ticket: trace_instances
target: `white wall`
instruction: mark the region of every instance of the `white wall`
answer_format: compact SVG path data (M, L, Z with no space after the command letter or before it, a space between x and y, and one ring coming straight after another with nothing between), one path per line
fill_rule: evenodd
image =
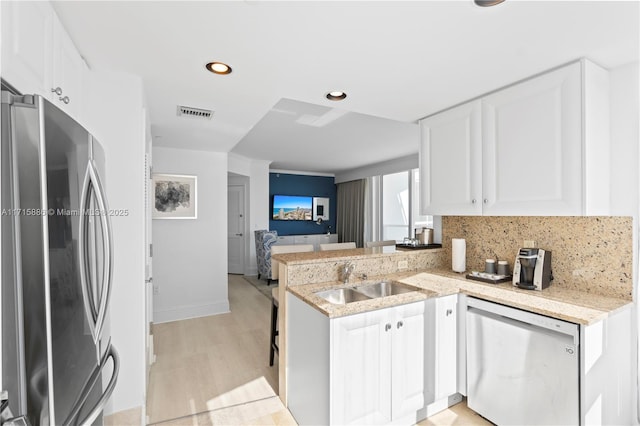
M335 179L335 184L379 175L390 174L417 168L419 167L419 156L417 152L416 154L404 157L393 159L347 171L336 174Z
M110 307L110 323L112 342L119 352L121 363L118 381L112 398L104 414L145 406L145 361L144 302L144 180L143 87L140 78L128 74L92 71L87 77L86 108L83 112L87 128L100 142L105 149L106 163L105 187L110 209L126 209L129 215L111 217L114 247L114 271Z
M270 162L261 160L255 160L234 154L229 154L228 163L228 171L236 174L249 177L249 194L248 216L247 220L249 237L247 240L249 254L245 259L245 275L257 275L257 269L255 249L254 231L260 229L268 229L269 225L269 166Z
M153 147L153 173L165 173L197 176L197 219L172 220L164 219L155 219L152 223L154 255L153 259L154 285L158 287L159 294L154 296L154 322L164 322L228 312L229 306L227 285L227 153L222 153Z

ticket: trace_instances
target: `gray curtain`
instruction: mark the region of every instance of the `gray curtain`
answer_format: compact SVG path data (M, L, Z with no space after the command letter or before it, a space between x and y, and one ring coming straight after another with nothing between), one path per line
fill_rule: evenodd
M355 242L358 248L364 247L365 206L366 179L351 181L337 184L337 231L341 242Z

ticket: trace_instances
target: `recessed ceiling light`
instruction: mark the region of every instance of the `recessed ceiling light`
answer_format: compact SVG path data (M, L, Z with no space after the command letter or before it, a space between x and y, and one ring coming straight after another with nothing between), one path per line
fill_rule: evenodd
M327 92L326 98L333 101L337 101L345 99L347 97L346 93L345 93L341 91L332 91L328 93Z
M228 65L224 63L220 62L211 62L207 64L206 63L206 68L211 72L222 75L230 74L232 72L232 68Z
M489 7L497 5L505 1L506 0L474 0L474 3L478 6L485 7Z

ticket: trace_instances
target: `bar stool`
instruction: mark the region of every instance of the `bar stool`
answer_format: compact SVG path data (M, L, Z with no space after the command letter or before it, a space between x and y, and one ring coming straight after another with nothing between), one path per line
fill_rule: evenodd
M270 361L269 365L273 367L274 361L274 354L279 352L278 344L277 346L276 342L276 338L279 334L277 329L278 317L278 287L272 288L272 301L271 320L270 343Z

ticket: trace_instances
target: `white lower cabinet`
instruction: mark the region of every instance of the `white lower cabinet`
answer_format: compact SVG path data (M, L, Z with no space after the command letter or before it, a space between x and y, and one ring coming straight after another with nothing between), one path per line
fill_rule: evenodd
M449 406L440 402L455 394L460 391L459 381L464 375L464 371L460 371L459 347L460 335L458 315L459 315L459 294L455 294L436 298L426 300L425 322L425 331L424 380L425 384L424 393L425 409L420 417L423 418ZM432 408L428 405L441 401Z
M299 424L346 424L363 425L386 424L413 424L416 420L416 414L424 405L424 301L331 319L313 309L296 297L288 294L288 343L287 347L288 371L288 407Z
M313 245L315 251L319 251L320 244L329 243L338 243L338 234L333 234L316 234L294 235L286 235L278 236L275 244L280 245L304 245L308 244Z

